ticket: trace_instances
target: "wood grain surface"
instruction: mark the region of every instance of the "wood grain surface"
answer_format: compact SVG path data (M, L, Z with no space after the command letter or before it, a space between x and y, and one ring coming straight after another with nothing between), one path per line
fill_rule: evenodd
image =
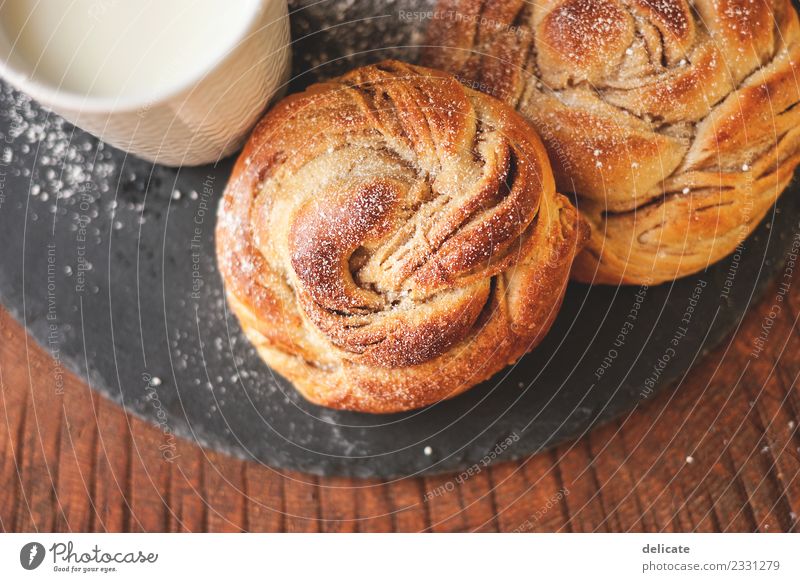
M0 529L7 531L438 531L797 531L800 506L800 440L796 430L800 409L797 384L800 367L797 315L800 310L800 292L795 285L789 288L772 287L730 340L702 360L679 385L668 388L624 418L594 430L587 437L519 462L501 462L463 474L386 482L314 477L235 460L184 441L175 442L174 459L165 461L163 433L91 391L80 379L68 374L61 383L55 363L4 311L0 316ZM753 354L760 337L764 351Z

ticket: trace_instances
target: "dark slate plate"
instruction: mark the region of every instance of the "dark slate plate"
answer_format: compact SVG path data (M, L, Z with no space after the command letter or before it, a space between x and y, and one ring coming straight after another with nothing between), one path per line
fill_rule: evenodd
M556 324L540 348L487 383L451 401L412 413L380 417L331 411L308 404L259 360L226 309L214 258L214 213L232 163L229 159L213 167L173 169L148 164L109 147L41 109L4 85L0 100L0 293L4 305L55 358L53 370L56 395L64 366L88 381L91 387L162 428L164 457L174 454L172 432L242 458L323 475L396 476L457 470L489 460L519 458L587 432L591 427L631 410L657 391L679 382L703 354L729 336L781 267L784 253L798 233L798 192L795 186L736 254L699 275L650 289L571 286ZM292 16L296 75L290 91L354 66L392 56L414 61L421 33L425 24L398 12L427 7L423 2L325 3L299 8Z

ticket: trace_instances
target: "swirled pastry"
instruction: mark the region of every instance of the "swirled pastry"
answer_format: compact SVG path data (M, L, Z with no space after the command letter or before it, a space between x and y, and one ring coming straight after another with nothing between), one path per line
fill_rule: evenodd
M217 229L217 254L229 302L264 361L291 381L307 399L325 406L377 413L412 409L452 397L514 362L542 339L558 311L575 253L588 240L588 228L566 198L556 193L545 149L524 120L506 104L462 86L450 75L389 60L316 85L277 104L257 126L239 158L221 204Z
M429 48L423 62L459 75L463 82L510 103L535 125L549 152L559 190L579 194L578 208L592 225L592 240L576 261L574 275L579 280L610 283L658 283L699 271L730 253L749 234L789 182L800 159L800 51L797 13L787 0L545 0L441 0L429 29Z

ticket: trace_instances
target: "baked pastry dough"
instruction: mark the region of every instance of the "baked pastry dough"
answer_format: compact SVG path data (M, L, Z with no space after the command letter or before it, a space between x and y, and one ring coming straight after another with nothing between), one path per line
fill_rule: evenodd
M575 279L606 283L657 283L694 273L729 254L753 230L789 182L800 159L800 45L797 15L789 0L518 0L441 0L429 29L429 45L422 62L457 74L462 82L511 103L536 127L549 152L559 190L579 194L578 207L592 225L592 240L575 262Z
M557 194L545 150L525 121L506 104L462 86L450 75L393 61L359 69L282 100L259 123L238 159L220 207L217 230L217 254L229 301L246 334L266 362L313 402L330 407L377 413L414 409L457 395L515 361L542 339L559 310L574 255L588 240L588 228L566 197Z

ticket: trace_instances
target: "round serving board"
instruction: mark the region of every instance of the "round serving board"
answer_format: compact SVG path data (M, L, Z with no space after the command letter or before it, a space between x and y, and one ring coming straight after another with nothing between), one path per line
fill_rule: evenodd
M226 307L214 253L215 212L233 160L206 167L175 169L152 165L102 144L3 84L0 102L0 288L3 304L53 356L54 399L65 368L74 371L98 391L162 428L166 457L172 432L218 450L274 466L319 474L390 477L468 469L473 464L521 457L585 433L594 425L621 415L670 385L676 390L696 360L731 334L748 308L777 274L798 230L798 193L795 185L737 253L698 275L653 288L571 285L554 328L537 350L486 383L452 400L413 413L379 416L332 411L309 404L259 360ZM426 22L400 12L430 8L430 2L366 2L293 3L294 73L290 92L355 66L391 57L414 61Z

